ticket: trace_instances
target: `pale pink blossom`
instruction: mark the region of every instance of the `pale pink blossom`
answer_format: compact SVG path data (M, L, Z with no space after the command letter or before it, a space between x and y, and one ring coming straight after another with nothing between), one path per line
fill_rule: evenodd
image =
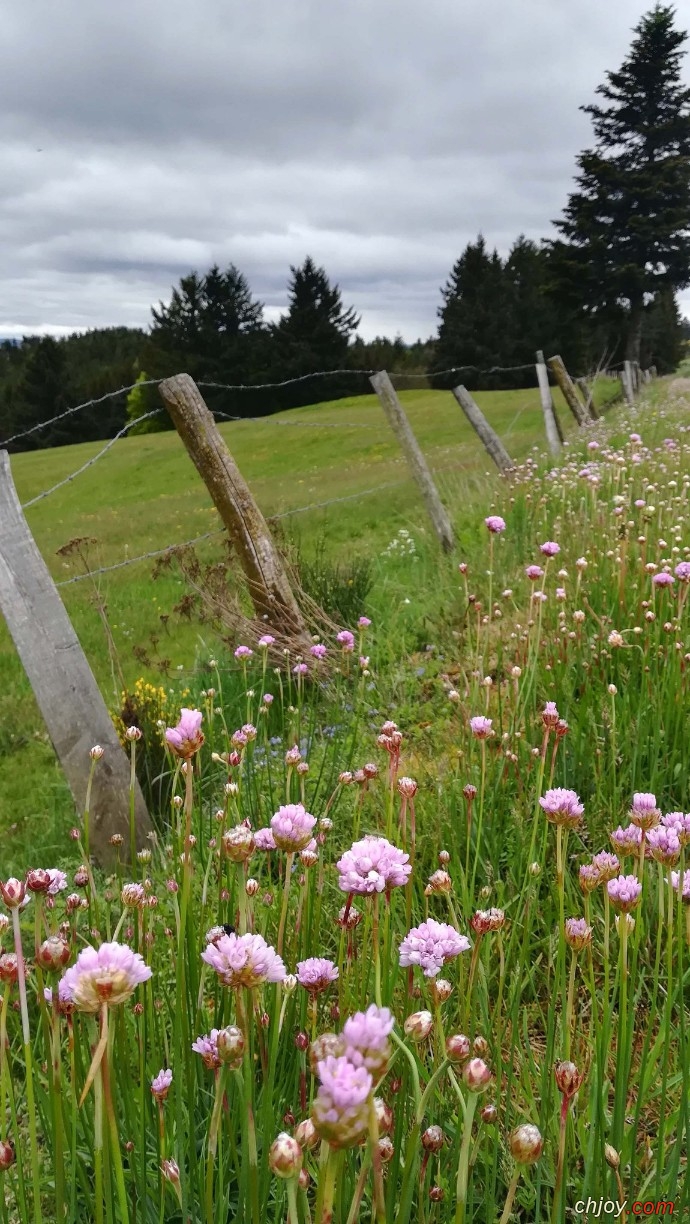
M274 850L277 848L272 829L268 827L257 829L254 834L254 842L256 850L265 851Z
M408 854L403 852L382 837L368 836L354 843L349 850L344 853L336 865L339 872L339 888L346 893L364 894L387 892L394 887L403 886L407 883L411 870Z
M489 515L485 520L485 525L491 534L500 534L505 530L506 526L505 520L501 517L497 515Z
M564 788L554 788L547 791L544 796L539 799L539 803L545 813L547 820L553 824L574 827L580 822L584 810L584 806L575 792Z
M344 1148L356 1144L367 1128L369 1117L369 1097L373 1087L372 1077L364 1066L355 1067L347 1057L330 1055L318 1063L318 1075L321 1083L312 1106L312 1120L320 1137L336 1148Z
M548 558L552 558L560 552L560 546L558 543L551 541L547 541L540 545L540 552Z
M626 913L633 909L639 902L642 891L642 885L634 875L619 876L609 881L607 887L609 898L614 907Z
M165 732L166 741L175 754L183 758L189 758L197 752L204 742L204 737L201 727L203 715L200 711L182 708L179 722L175 728L167 728Z
M344 652L350 652L354 650L355 642L354 635L348 630L343 630L337 634L336 639L341 646Z
M610 834L610 839L614 849L618 855L625 856L634 856L639 854L640 846L642 839L642 830L634 824L624 827L620 826Z
M544 576L544 571L537 565L530 565L525 568L525 573L530 581L537 581Z
M338 979L339 971L334 962L326 958L312 957L297 963L297 980L309 993L316 994L328 989L332 982Z
M469 721L471 732L475 738L482 740L488 738L494 734L492 720L484 716L472 716Z
M240 661L244 661L250 659L253 655L253 650L245 645L240 645L234 650L234 657Z
M417 966L421 967L425 976L432 977L437 975L447 961L470 949L470 942L464 935L460 935L453 927L430 918L418 926L411 929L401 942L399 949L399 962L402 967Z
M271 828L276 847L287 852L298 852L306 848L312 837L312 831L316 823L316 818L305 810L302 804L289 804L281 806L271 819Z
M321 643L317 643L310 647L310 652L313 657L320 660L326 657L327 653L327 647Z
M153 972L145 963L141 955L132 951L128 946L112 942L102 944L98 949L88 946L82 949L74 965L67 969L62 977L63 989L68 992L78 1010L98 1014L103 1004L116 1005L125 1001L130 997L138 985L150 979Z
M223 984L232 988L244 987L253 988L264 982L282 982L286 972L283 961L273 948L269 946L261 935L248 933L243 935L225 935L214 944L209 944L201 954L201 958L215 970Z
M383 1073L390 1058L391 1052L389 1037L394 1025L394 1018L389 1009L372 1004L363 1012L357 1012L347 1019L343 1028L342 1038L345 1044L345 1055L354 1066L363 1066L376 1078Z
M173 1076L172 1070L168 1069L162 1069L151 1081L151 1090L152 1094L156 1100L161 1101L165 1100L167 1096L172 1082Z

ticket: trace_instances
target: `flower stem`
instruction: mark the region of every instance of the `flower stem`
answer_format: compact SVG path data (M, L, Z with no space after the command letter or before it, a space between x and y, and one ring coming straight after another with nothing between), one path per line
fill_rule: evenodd
M520 1176L520 1166L518 1165L515 1169L509 1186L503 1211L498 1224L508 1224Z
M294 852L289 852L286 857L285 874L281 911L277 942L277 951L279 956L282 956L285 930L288 910L288 903L294 857Z
M32 1059L31 1038L28 1013L25 970L18 907L13 907L12 912L13 928L17 965L26 1077L27 1108L28 1112L33 1192L34 1220L36 1224L42 1224L39 1166Z
M472 1135L472 1128L474 1116L478 1101L478 1094L471 1092L467 1104L465 1121L459 1158L456 1185L456 1203L455 1224L464 1224L468 1186L469 1159Z

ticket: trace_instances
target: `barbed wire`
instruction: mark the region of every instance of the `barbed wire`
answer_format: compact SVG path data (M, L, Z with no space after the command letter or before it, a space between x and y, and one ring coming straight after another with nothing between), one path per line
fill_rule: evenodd
M163 380L153 379L139 382L129 385L74 406L49 419L20 432L16 433L7 439L0 442L0 447L6 447L16 440L26 437L66 418L82 410L131 391L136 387L156 386Z
M101 567L57 582L56 587L63 587L121 569L148 560L155 559L183 548L189 547L212 538L225 534L226 528L218 528L185 541L141 554L110 565ZM281 520L299 514L346 502L406 484L406 479L382 484L365 490L292 509L265 516L268 521Z
M25 510L39 502L49 495L73 481L75 477L83 473L105 455L120 438L136 425L158 414L162 409L156 409L141 416L135 420L128 423L94 456L69 475L23 504L21 509Z

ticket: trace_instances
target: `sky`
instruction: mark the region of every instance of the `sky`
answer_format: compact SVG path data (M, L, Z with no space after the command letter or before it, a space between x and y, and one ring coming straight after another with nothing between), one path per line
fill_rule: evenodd
M590 101L606 70L617 68L629 49L632 30L650 0L302 0L0 0L0 336L43 332L57 334L109 325L149 326L151 305L169 299L171 288L185 273L232 262L245 273L269 320L285 309L288 269L310 254L341 287L344 303L361 313L360 334L427 338L436 331L440 289L465 245L480 232L504 255L520 232L537 240L549 234L570 190L577 152L590 143L591 123L577 108ZM690 316L690 291L680 304Z

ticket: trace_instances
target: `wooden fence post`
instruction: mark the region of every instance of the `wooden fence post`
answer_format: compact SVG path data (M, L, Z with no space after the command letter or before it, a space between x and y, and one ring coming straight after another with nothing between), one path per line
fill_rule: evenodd
M99 743L105 753L94 769L90 807L90 849L99 863L106 865L116 860L116 849L109 843L112 834L121 834L129 846L129 798L130 764L85 655L50 574L27 525L14 485L8 453L0 450L0 606L66 778L79 814L83 813L91 765L90 748ZM135 799L137 846L142 847L151 825L142 793L137 783Z
M563 439L558 418L555 411L548 376L548 371L544 359L543 353L540 349L537 353L536 369L547 440L552 456L557 458L560 453Z
M556 355L548 359L548 365L551 369L561 391L579 426L585 426L589 421L588 412L578 396L574 385L560 356Z
M447 512L441 501L425 458L416 439L390 379L384 370L370 377L370 382L376 393L387 418L402 448L413 476L420 489L433 525L442 547L447 553L453 549L455 541L453 529Z
M634 404L635 392L634 369L633 362L625 360L621 376L621 380L626 401L630 405Z
M467 419L476 432L489 455L504 476L516 467L499 437L489 424L471 395L463 385L459 385L452 392L463 411Z
M302 641L306 650L311 643L308 629L294 595L281 559L264 518L219 431L214 419L193 379L188 374L180 374L160 382L159 391L188 453L209 490L213 501L237 549L256 612L276 634Z

